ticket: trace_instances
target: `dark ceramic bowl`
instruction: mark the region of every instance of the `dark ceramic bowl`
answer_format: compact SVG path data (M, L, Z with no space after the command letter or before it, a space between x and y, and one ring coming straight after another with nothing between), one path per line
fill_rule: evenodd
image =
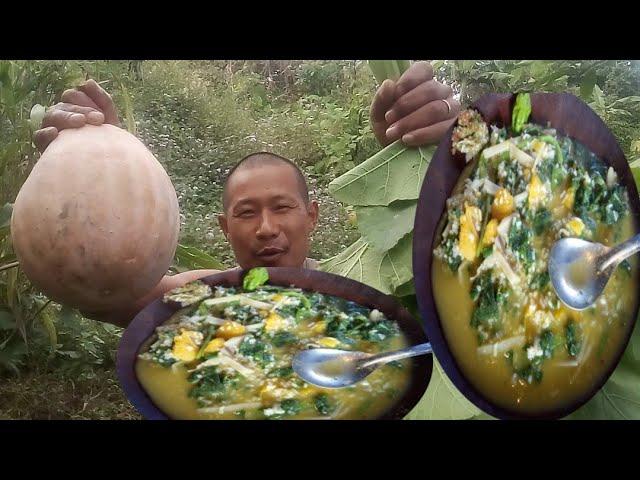
M584 404L603 386L617 365L627 345L633 329L631 325L611 368L603 374L595 386L572 404L560 408L529 414L505 408L499 407L475 388L459 367L447 344L433 296L431 272L433 247L438 240L440 221L445 211L445 202L450 196L466 165L463 154L451 154L451 138L455 123L441 141L431 161L421 190L415 218L413 252L413 265L416 293L421 316L435 354L449 377L460 391L479 408L492 416L503 419L532 418L549 419L560 418L567 415ZM531 94L532 113L529 122L553 127L561 134L579 141L617 172L620 184L625 186L629 195L635 232L639 230L640 202L635 182L627 161L615 138L600 118L581 100L570 94ZM515 94L490 94L482 97L473 105L482 115L486 122L502 126L511 124L511 114L515 101ZM637 320L640 301L639 296L634 307L633 324ZM636 270L636 282L640 282L640 269Z
M267 268L269 275L269 284L288 287L292 286L311 291L331 295L355 302L363 306L377 309L396 322L411 344L428 342L421 326L394 298L358 282L332 274L304 269L288 268ZM169 419L168 415L158 408L144 390L139 382L135 373L135 363L141 347L154 333L156 327L164 322L180 308L166 304L159 299L150 304L137 315L125 331L122 337L117 354L116 368L122 388L134 407L147 419ZM431 354L411 359L412 368L410 384L405 394L378 419L402 419L419 401L425 392L431 377L433 363ZM234 269L211 275L201 280L211 286L241 286L245 271Z

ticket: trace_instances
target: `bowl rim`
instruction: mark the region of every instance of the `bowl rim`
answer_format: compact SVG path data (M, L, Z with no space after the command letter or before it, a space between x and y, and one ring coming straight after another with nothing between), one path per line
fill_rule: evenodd
M604 385L617 367L628 345L636 324L640 307L640 296L636 297L632 318L611 365L601 376L594 386L570 404L535 412L523 412L512 408L499 406L475 387L461 370L446 340L433 294L431 275L433 252L439 222L445 210L445 205L436 215L429 211L429 206L439 205L448 199L465 166L463 156L459 154L453 155L450 148L453 130L457 124L457 119L444 135L431 161L421 188L414 224L413 261L414 282L420 315L436 356L446 374L466 398L483 411L499 419L556 419L564 417L575 411L589 401ZM531 93L532 111L530 121L539 124L546 124L550 120L537 111L550 101L565 117L569 111L589 127L576 135L566 134L567 116L562 125L549 125L560 134L579 141L607 165L615 168L620 184L625 186L628 193L633 225L636 232L640 232L640 197L630 167L614 135L598 115L585 103L573 94L565 93ZM479 111L484 119L494 118L487 123L503 124L509 122L517 93L491 93L482 96L469 107ZM436 188L431 184L439 182L452 185L448 192L442 187ZM595 145L591 132L597 132L600 143ZM635 281L640 283L640 268L636 268ZM455 178L450 178L455 168L458 172ZM575 128L569 125L570 131ZM504 122L499 119L509 119Z
M307 269L283 267L266 267L269 274L268 284L288 287L292 286L315 292L336 296L370 308L376 308L395 320L411 343L420 343L428 341L422 325L393 297L357 281L330 273ZM155 327L168 320L171 315L180 309L178 305L165 303L159 298L150 303L139 312L123 333L116 355L116 371L125 395L143 417L150 420L169 420L170 416L161 410L148 395L138 380L135 371L135 363L140 349L155 331ZM412 367L409 386L403 395L386 411L375 419L380 420L401 419L413 409L422 398L430 382L433 366L432 355L412 357ZM248 270L233 268L198 279L211 286L239 286Z

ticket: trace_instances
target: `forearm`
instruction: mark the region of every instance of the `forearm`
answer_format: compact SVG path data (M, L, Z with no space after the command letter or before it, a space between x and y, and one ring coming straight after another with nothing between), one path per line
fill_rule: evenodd
M127 327L133 319L143 308L156 299L162 297L166 292L190 282L219 272L218 270L194 270L170 276L164 276L160 282L147 294L130 305L124 305L120 308L108 311L100 312L82 312L85 317L107 323L111 323L121 327Z

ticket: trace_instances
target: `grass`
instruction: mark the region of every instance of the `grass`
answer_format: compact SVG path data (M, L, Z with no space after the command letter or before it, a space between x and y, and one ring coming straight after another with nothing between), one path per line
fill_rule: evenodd
M0 419L72 420L97 420L101 419L124 420L134 420L142 418L125 397L119 385L114 369L98 369L89 377L61 376L57 371L32 371L21 377L3 379L0 391Z

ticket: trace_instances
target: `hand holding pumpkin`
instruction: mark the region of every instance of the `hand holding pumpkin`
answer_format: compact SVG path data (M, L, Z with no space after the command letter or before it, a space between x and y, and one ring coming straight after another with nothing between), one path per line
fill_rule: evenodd
M164 168L141 141L125 130L104 122L114 118L103 103L103 125L84 124L81 128L69 128L70 121L82 123L68 111L56 109L59 113L49 117L57 138L42 154L15 199L11 222L12 243L21 268L29 280L52 300L87 312L125 312L162 281L174 257L180 228L179 207L175 190ZM128 318L116 319L112 322L123 324Z
M94 80L90 79L75 89L68 89L62 94L61 101L48 109L44 117L41 128L34 133L34 142L39 151L43 152L63 129L79 128L87 124L96 125L111 124L116 126L120 125L115 105L110 95Z
M385 146L399 139L407 146L416 146L439 142L443 135L455 120L460 110L460 103L453 97L451 88L433 79L433 68L429 62L416 62L395 82L388 79L383 82L376 92L371 108L371 125L378 141Z

